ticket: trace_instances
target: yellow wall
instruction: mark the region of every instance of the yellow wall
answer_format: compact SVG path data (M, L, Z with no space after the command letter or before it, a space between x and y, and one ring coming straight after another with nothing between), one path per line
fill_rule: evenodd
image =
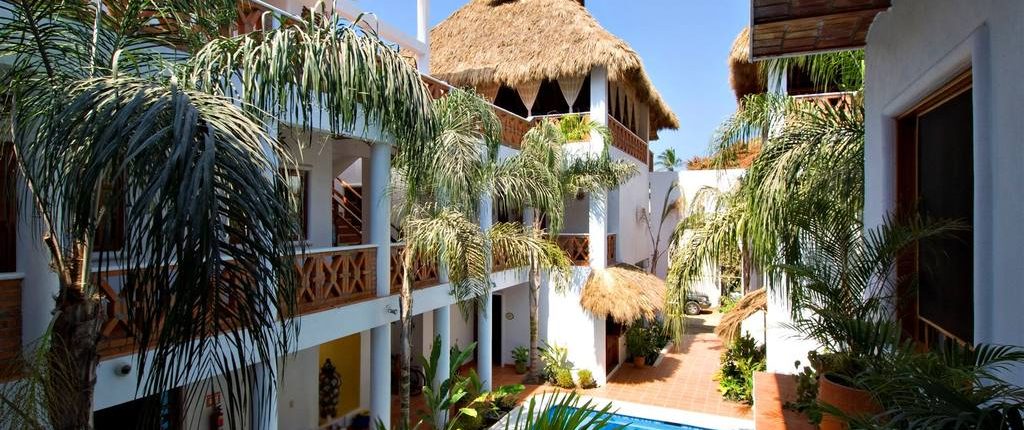
M340 399L337 411L337 416L341 416L358 408L359 404L360 358L361 354L360 347L360 334L355 334L320 346L319 355L320 366L322 367L326 360L330 359L341 377Z

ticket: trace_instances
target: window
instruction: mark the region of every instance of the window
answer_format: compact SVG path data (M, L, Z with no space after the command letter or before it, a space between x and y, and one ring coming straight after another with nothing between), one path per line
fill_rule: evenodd
M16 249L17 219L17 195L16 188L17 168L14 158L14 152L13 143L9 142L0 143L0 272L17 272Z
M299 218L301 233L299 240L304 240L308 239L308 209L309 201L308 196L309 172L304 170L287 170L283 172L286 180L286 185L291 196L292 204L297 205L297 214Z
M944 236L921 241L898 265L901 276L916 274L916 289L905 286L898 305L905 333L928 347L952 341L969 344L973 341L973 235L969 228L973 226L974 181L973 162L973 109L970 73L965 73L898 120L897 167L897 189L898 209L902 214L919 213L927 219L957 220L967 225L967 230Z

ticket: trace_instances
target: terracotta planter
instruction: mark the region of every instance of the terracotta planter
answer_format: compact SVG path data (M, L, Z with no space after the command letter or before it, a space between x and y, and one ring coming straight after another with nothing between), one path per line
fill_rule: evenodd
M881 412L881 408L872 398L869 391L846 386L834 381L835 376L825 373L818 381L818 391L817 400L822 403L826 403L833 406L848 415L853 416L869 416ZM819 430L848 430L849 426L845 419L825 413L822 417Z
M646 362L646 358L643 356L634 356L633 358L633 362L635 367L640 368L645 367Z

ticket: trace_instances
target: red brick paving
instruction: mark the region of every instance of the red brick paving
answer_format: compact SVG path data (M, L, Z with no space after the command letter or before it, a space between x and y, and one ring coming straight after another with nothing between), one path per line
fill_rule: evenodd
M749 419L753 416L749 406L724 400L718 391L718 383L712 378L720 366L720 355L724 349L723 343L710 331L720 318L720 314L706 314L690 319L690 324L682 342L665 356L657 367L636 368L630 363L624 363L605 386L583 392L588 395L610 399L743 419Z
M785 375L773 373L759 372L755 374L754 390L755 404L755 428L759 430L815 430L815 426L809 423L808 419L801 414L784 408L784 403L796 400L796 377L792 375Z

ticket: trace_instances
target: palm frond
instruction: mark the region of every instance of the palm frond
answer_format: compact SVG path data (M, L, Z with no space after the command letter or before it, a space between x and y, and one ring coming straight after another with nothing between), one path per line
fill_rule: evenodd
M320 128L339 135L364 134L378 125L381 133L395 143L404 163L425 166L435 154L423 148L429 148L435 131L432 115L432 100L417 70L405 61L396 48L362 29L357 22L347 22L335 14L326 14L313 10L302 22L234 37L215 39L194 54L179 72L182 82L202 90L225 94L238 99L258 113L266 113L285 122ZM423 178L412 176L405 179L414 186ZM409 172L426 172L424 167Z
M128 77L89 79L70 89L71 101L52 118L16 116L19 158L41 209L61 230L57 239L64 250L81 243L93 244L93 236L113 206L128 205L121 264L124 275L121 290L140 350L152 346L155 354L138 354L140 386L147 393L222 374L231 387L224 387L230 401L239 401L249 380L247 372L234 372L240 363L269 362L288 351L292 328L286 317L294 313L296 276L290 256L294 254L291 243L298 235L296 216L277 166L286 167L289 159L285 149L229 99ZM115 192L103 193L104 184L119 184ZM215 334L225 332L224 343Z
M506 419L505 430L595 430L602 429L619 430L626 426L611 423L614 412L611 402L601 407L595 401L589 399L585 401L575 392L560 393L556 391L533 397L525 404L521 408L514 418L510 416Z

